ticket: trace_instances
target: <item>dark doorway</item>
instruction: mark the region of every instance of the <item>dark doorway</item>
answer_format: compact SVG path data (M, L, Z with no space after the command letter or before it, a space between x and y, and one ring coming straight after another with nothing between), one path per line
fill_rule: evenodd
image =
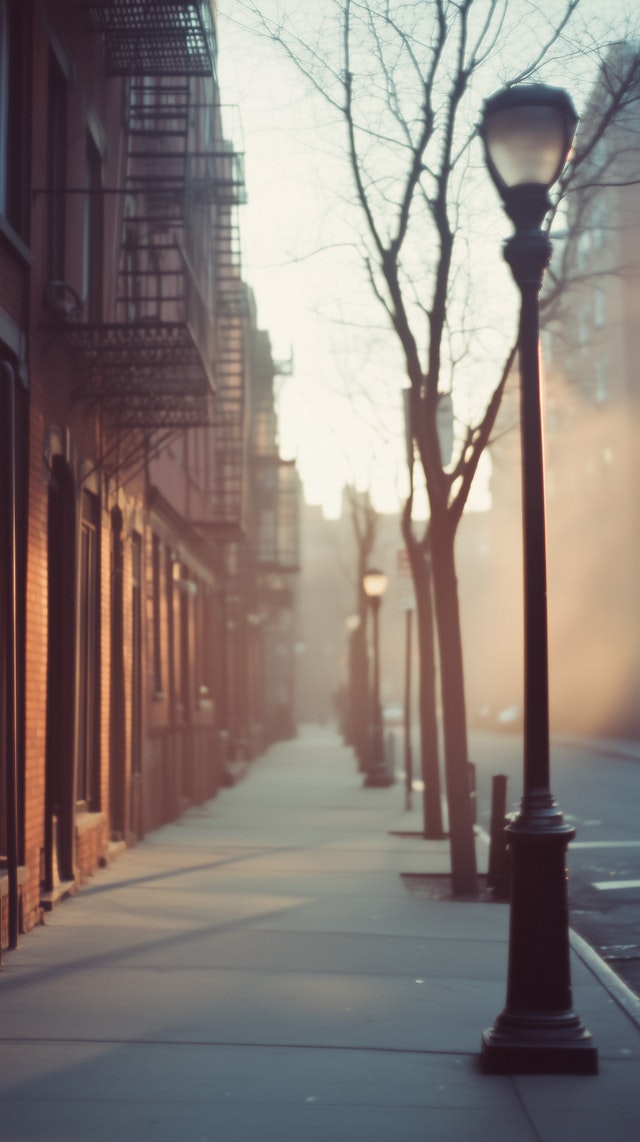
M131 665L131 765L132 780L131 829L136 838L142 837L144 829L142 817L142 705L143 697L142 686L143 682L142 665L142 536L135 531L132 535L132 577L131 618L132 622Z
M116 506L111 513L111 665L110 688L111 695L110 718L110 823L112 840L126 840L126 752L125 707L123 592L123 538L122 534L123 520L121 511Z
M98 497L85 490L82 494L82 507L80 539L78 703L78 745L76 797L80 807L86 811L97 811L100 806L99 767L99 701L100 647L99 616L100 583L99 566L100 509Z
M48 642L45 787L45 820L44 891L51 891L59 878L70 881L74 877L73 838L75 801L74 760L75 636L75 580L76 558L75 523L75 495L73 477L63 458L55 457L52 463L48 504Z

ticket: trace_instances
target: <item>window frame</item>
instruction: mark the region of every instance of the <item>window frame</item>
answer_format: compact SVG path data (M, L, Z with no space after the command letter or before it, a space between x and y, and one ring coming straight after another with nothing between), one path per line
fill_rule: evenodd
M87 811L98 811L100 801L99 762L100 744L100 505L98 496L83 489L80 528L79 562L78 649L78 730L76 784L76 801L79 807Z
M49 281L64 281L66 264L66 197L67 161L68 81L54 48L50 46L49 59L47 120L47 183L48 187L47 204L47 239L46 262Z

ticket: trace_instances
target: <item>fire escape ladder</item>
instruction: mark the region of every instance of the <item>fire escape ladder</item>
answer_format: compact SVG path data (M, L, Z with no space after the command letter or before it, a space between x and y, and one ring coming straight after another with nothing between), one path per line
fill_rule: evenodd
M89 323L72 319L63 331L81 355L81 365L74 398L93 403L109 414L123 432L133 429L152 431L185 428L212 423L214 333L208 301L203 295L187 253L191 87L190 76L159 76L133 75L129 83L127 164L123 192L124 204L114 320Z
M186 284L187 271L182 253L185 243L188 133L189 129L189 81L185 78L150 86L145 77L136 77L131 84L129 96L128 150L125 186L126 200L117 295L117 321L146 323L185 320Z
M215 258L217 289L215 321L216 349L216 388L214 429L215 455L213 486L214 521L219 530L230 538L243 534L245 524L246 470L248 456L245 399L247 297L241 274L240 232L232 201L226 200L224 180L220 186L216 205L215 238Z

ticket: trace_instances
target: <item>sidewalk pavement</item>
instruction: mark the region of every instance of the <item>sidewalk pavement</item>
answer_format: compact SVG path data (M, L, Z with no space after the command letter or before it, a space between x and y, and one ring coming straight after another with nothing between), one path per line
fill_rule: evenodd
M5 957L0 978L0 1139L113 1142L542 1142L637 1142L640 1078L640 1005L580 939L572 947L574 1006L595 1037L601 1070L597 1077L484 1076L478 1068L480 1037L505 1004L508 910L504 904L454 902L409 892L401 875L448 872L448 844L405 835L419 828L418 810L403 813L403 788L364 789L350 752L331 731L312 728L255 762L244 782L152 834L104 870ZM479 864L486 864L486 850L479 841Z

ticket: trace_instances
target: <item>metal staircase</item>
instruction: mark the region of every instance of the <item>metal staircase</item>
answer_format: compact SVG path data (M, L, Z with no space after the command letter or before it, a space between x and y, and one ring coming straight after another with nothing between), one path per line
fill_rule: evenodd
M245 485L248 450L245 395L246 381L247 297L242 279L238 206L246 201L243 158L225 135L214 75L215 37L210 3L205 0L83 0L90 29L102 36L107 73L128 77L126 174L122 185L108 191L118 197L122 231L116 293L102 320L89 323L77 309L62 318L62 331L78 351L81 363L74 398L94 404L126 433L133 429L148 440L153 433L209 425L212 429L213 465L210 491L211 517L206 524L225 539L240 539L244 531ZM195 221L199 219L214 269L210 279ZM206 297L199 283L198 268L208 285Z
M214 526L219 533L229 539L237 538L243 533L245 521L246 479L248 444L245 395L246 345L248 311L246 289L241 277L241 257L239 227L234 216L232 181L222 179L220 199L216 207L215 238L216 305L215 312L216 367L216 387L214 433L215 462L212 493ZM227 173L231 173L233 156L230 151L226 165Z
M84 5L91 29L102 34L107 73L128 76L127 159L124 185L109 191L119 196L122 233L115 302L111 304L108 320L86 322L75 312L65 332L80 354L81 364L74 398L94 403L113 418L121 429L173 430L211 423L215 344L210 302L203 295L188 256L188 206L193 164L191 112L195 93L203 88L200 76L212 77L215 51L211 6L203 0L88 0Z
M114 322L74 325L70 332L76 347L83 351L84 365L76 398L95 401L115 415L122 428L181 428L210 422L213 378L214 335L206 301L202 295L186 251L187 202L189 179L189 134L190 82L189 78L153 79L135 76L130 85L128 115L128 148L121 244Z

